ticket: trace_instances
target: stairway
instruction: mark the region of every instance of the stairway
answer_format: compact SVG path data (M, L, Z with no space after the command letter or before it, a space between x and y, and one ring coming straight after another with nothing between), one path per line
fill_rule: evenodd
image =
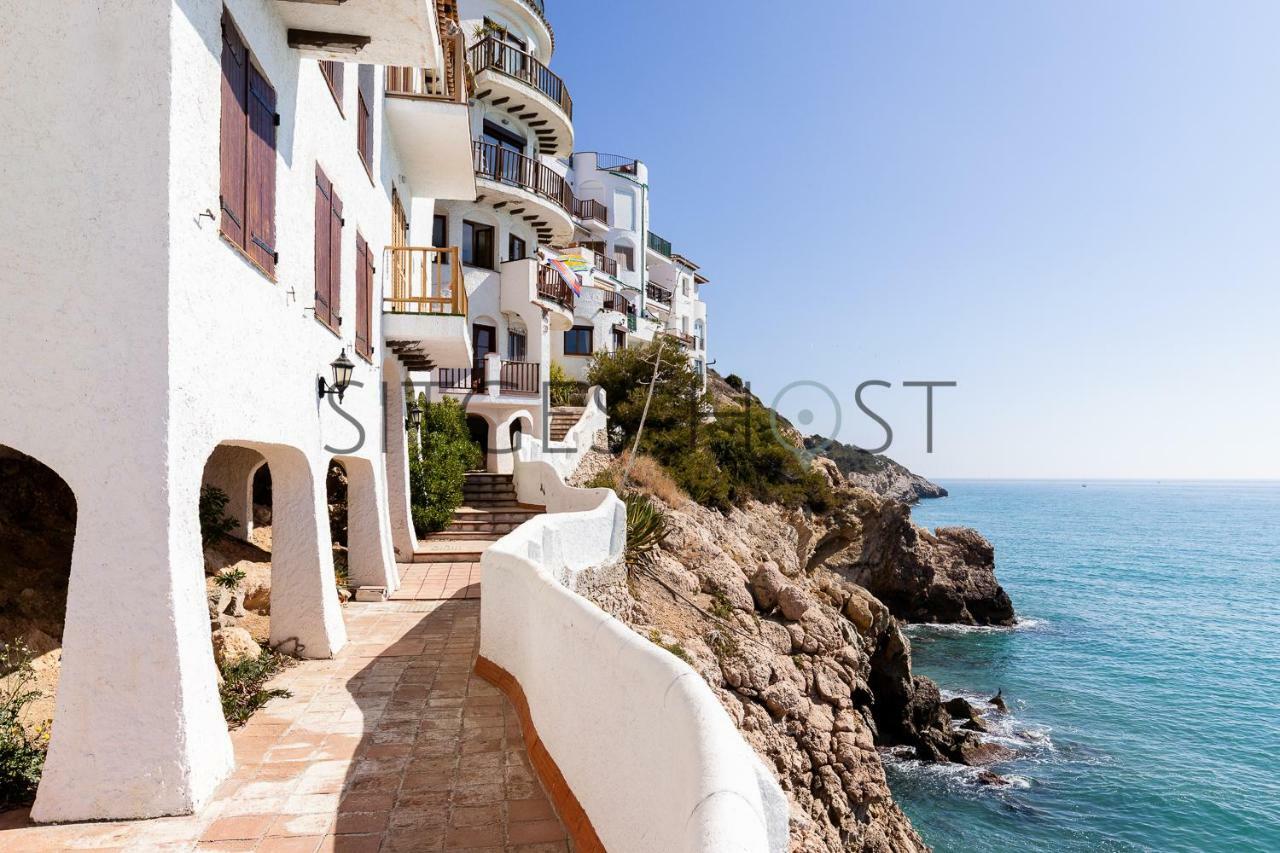
M444 530L427 536L421 540L421 547L414 557L414 563L429 562L479 562L483 552L489 545L531 518L545 511L543 507L521 504L517 501L512 475L476 472L465 475L463 504L455 512L449 526Z
M584 407L577 407L565 406L563 407L555 407L550 409L550 438L554 441L563 441L568 432L577 424L585 410Z

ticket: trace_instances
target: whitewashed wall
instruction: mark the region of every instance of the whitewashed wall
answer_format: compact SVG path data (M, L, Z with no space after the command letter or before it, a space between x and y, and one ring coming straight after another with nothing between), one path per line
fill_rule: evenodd
M576 575L617 562L625 549L625 508L613 491L569 489L551 466L538 461L517 464L518 490L543 494L549 513L529 521L491 547L484 555L485 594L481 600L481 655L513 675L523 688L535 729L608 850L615 853L781 851L788 849L787 804L779 785L742 738L704 680L685 663L646 640L572 590Z

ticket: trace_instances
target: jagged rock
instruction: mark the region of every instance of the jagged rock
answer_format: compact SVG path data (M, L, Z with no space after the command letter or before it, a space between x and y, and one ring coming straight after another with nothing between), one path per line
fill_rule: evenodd
M962 743L960 749L960 755L962 762L971 766L977 766L1005 761L1013 757L1014 753L1012 749L996 743L980 741L976 739L969 739Z
M1007 705L1002 695L1002 690L999 690L995 696L991 697L988 701L988 703L1000 711L1006 713L1008 710Z
M762 611L768 612L777 604L779 591L789 583L779 570L777 564L771 561L766 561L759 566L751 578L750 588L756 603Z
M777 600L778 606L785 618L794 621L799 621L812 607L814 603L812 598L799 587L793 584L788 583L778 591Z
M1004 786L1009 784L1009 781L1000 775L988 770L985 770L980 772L976 778L977 785Z
M767 687L760 696L764 702L770 713L778 718L794 713L800 705L801 697L799 689L789 681L781 681Z
M817 545L813 557L873 594L896 616L909 621L1011 626L1016 620L1011 600L997 581L994 570L994 547L979 533L967 528L940 528L933 533L912 524L907 505L880 499L863 490L850 490L851 501L834 512L831 527Z
M234 665L245 659L254 658L261 654L262 649L253 639L246 629L235 627L222 627L212 633L212 642L215 661L221 666Z
M843 479L853 485L867 490L881 497L905 503L914 503L922 498L946 497L947 490L910 471L890 458L819 436L815 435L804 438L804 446L812 452L822 454L814 458L814 467L826 473L829 466L835 466Z

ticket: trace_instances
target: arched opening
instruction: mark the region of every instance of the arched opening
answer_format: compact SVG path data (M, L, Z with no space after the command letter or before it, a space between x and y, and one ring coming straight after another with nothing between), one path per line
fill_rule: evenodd
M481 467L474 470L486 470L490 447L489 438L490 427L488 422L484 417L477 415L467 415L467 425L472 441L480 447L482 460Z
M199 507L201 535L211 627L216 637L245 638L235 632L216 633L223 629L240 628L257 644L267 644L270 638L272 535L272 479L270 466L261 454L252 449L225 444L217 446L207 460L202 476ZM245 526L234 511L236 488L248 490L251 504L249 532L244 536Z
M509 431L510 446L513 452L518 452L521 446L521 442L523 438L523 425L521 420L517 419L510 424Z
M71 488L57 473L34 458L0 444L0 689L8 695L30 695L15 708L21 732L8 738L6 785L0 792L0 810L6 801L21 804L34 796L40 765L23 760L24 756L35 761L42 751L53 719L62 658L62 641L77 519L77 501Z
M344 594L349 584L348 533L349 506L349 482L347 470L337 459L330 462L326 477L326 498L330 536L332 545L335 573L341 596Z
M330 657L345 641L336 576L325 480L328 467L315 467L301 451L284 445L231 441L220 444L212 451L203 470L200 493L200 525L214 654L224 678L236 663L261 654L266 646L300 657ZM249 483L254 527L249 542L231 535L236 520L226 517L225 483Z

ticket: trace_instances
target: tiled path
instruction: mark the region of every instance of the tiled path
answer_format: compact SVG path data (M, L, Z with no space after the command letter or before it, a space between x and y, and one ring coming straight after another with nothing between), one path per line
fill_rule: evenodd
M199 815L143 821L34 827L21 811L0 815L0 850L10 853L74 849L292 851L486 851L567 852L567 835L531 770L513 708L497 690L471 673L478 645L479 604L476 600L348 605L344 610L351 642L334 661L306 661L282 674L274 684L293 691L293 699L274 700L232 735L239 768Z
M461 563L429 563L399 564L402 587L389 597L395 600L479 599L480 595L481 565L478 561Z

